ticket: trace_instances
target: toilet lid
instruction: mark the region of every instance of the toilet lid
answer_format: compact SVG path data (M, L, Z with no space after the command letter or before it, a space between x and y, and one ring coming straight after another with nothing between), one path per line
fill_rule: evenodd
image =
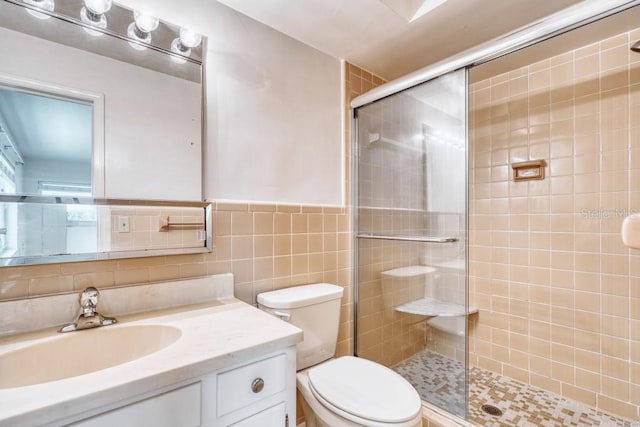
M369 360L348 356L331 360L309 370L308 374L309 382L312 391L319 399L340 410L341 414L347 418L349 414L362 419L386 423L397 423L410 420L418 414L421 408L420 397L410 383L390 369Z

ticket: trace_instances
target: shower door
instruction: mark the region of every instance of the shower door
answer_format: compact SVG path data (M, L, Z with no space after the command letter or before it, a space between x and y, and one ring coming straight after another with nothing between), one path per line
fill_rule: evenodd
M412 383L422 399L466 419L467 397L467 304L466 255L467 215L467 70L459 70L356 109L355 114L355 211L356 355L390 366Z

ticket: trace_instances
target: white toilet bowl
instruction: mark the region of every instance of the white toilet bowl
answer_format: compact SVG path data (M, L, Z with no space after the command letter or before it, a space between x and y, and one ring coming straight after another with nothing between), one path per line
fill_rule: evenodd
M302 396L306 427L418 427L422 425L420 396L411 384L394 371L382 365L365 359L348 356L332 359L335 353L343 287L329 284L313 284L288 288L259 294L257 300L260 308L302 329L304 333L304 340L296 345L297 387Z
M336 358L297 373L297 387L303 397L303 407L307 427L422 427L421 402L419 396L410 384L398 374L383 366L369 360L348 356Z

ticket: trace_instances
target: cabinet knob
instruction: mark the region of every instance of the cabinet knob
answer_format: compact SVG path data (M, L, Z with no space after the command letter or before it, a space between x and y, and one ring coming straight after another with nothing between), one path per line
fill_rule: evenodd
M263 379L258 377L259 378L254 379L251 384L251 390L255 393L259 393L263 390L264 386L264 381Z

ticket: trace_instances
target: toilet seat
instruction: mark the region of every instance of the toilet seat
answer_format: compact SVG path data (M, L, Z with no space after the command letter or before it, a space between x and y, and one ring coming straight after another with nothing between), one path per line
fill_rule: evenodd
M359 424L373 426L383 426L406 422L416 417L421 412L421 400L414 388L402 377L390 369L369 360L349 356L345 356L321 364L308 370L309 385L312 393L321 404L339 416Z

